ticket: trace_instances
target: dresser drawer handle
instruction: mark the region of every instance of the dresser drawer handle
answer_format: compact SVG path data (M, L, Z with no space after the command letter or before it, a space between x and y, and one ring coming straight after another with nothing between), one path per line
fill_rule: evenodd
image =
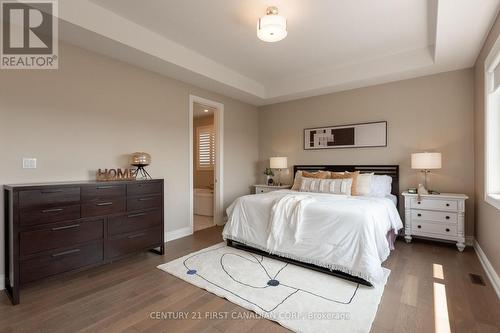
M139 234L131 235L126 238L130 239L142 237L146 235L146 233L141 233Z
M63 190L44 190L40 192L43 194L48 194L59 193L63 192Z
M446 216L446 219L449 220L450 218L450 216Z
M119 186L98 186L95 188L99 190L103 189L107 189L116 188Z
M52 257L56 257L72 254L80 252L80 249L72 249L74 250L70 250L57 253L53 254L52 253Z
M136 213L138 214L133 214L126 216L129 218L134 218L144 216L148 214L145 213Z
M138 201L149 201L157 199L155 197L153 198L139 198Z
M416 226L420 229L421 227L421 225Z
M105 203L101 203L95 204L98 206L108 206L113 205L113 202L103 202Z
M417 216L420 217L423 215L420 213L418 213Z
M446 203L446 206L449 207L451 205L448 203Z
M42 213L47 213L60 212L64 210L65 209L59 208L55 208L57 209L50 209L42 210Z
M446 232L450 232L450 229L448 228L446 228Z
M70 229L76 228L80 227L80 224L75 224L73 225L63 226L59 227L55 227L50 230L55 231Z
M422 203L419 201L416 203L420 205Z

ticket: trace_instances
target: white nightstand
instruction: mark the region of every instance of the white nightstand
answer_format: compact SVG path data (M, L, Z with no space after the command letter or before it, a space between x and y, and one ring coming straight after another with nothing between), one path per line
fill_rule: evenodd
M465 218L465 201L469 198L463 194L444 193L437 195L425 195L409 194L407 191L402 193L405 199L405 239L408 243L412 241L412 236L421 236L436 239L455 241L459 251L463 251L465 247L464 222Z
M262 193L266 193L278 190L287 189L289 189L293 186L289 185L276 186L260 185L254 185L256 195L257 194Z

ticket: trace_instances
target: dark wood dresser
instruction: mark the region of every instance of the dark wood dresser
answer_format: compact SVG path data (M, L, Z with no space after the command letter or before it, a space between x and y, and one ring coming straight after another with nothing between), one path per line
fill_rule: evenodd
M20 300L20 288L29 283L58 274L79 271L116 260L128 255L141 251L152 250L159 254L164 254L163 179L151 180L108 182L80 182L10 185L4 185L5 227L5 288L13 304L18 304Z

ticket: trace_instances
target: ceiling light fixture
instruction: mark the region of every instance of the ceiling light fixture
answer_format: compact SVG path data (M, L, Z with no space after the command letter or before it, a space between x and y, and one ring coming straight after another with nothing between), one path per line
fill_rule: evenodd
M287 36L287 22L286 18L278 15L278 8L273 6L274 7L268 7L266 11L266 15L260 18L257 23L257 35L260 40L267 42L275 42L279 41L283 39Z
M207 109L205 109L204 112L207 113L210 111Z

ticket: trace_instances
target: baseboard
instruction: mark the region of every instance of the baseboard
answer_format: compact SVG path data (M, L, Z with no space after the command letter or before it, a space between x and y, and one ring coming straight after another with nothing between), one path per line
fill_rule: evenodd
M481 264L483 267L492 285L496 292L498 298L500 299L500 278L483 251L478 243L475 239L474 244L474 248L479 259Z
M4 275L0 275L0 290L6 289L5 288L5 277Z
M182 228L171 231L169 231L165 232L165 240L166 242L174 240L185 237L193 234L193 230L191 226L188 227Z

